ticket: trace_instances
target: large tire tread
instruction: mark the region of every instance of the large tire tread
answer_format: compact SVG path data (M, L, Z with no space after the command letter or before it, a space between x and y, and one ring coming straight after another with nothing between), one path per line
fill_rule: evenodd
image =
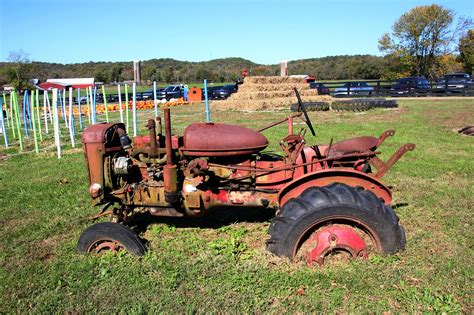
M392 254L405 248L405 234L403 228L399 223L398 217L390 206L386 205L372 192L359 187L352 187L338 182L324 187L311 187L305 190L299 197L290 199L282 208L280 213L273 221L269 229L270 238L267 242L267 249L278 256L285 256L292 258L296 248L302 244L298 244L302 237L315 223L322 224L326 218L333 216L346 217L347 221L360 222L374 233L380 244L382 253Z

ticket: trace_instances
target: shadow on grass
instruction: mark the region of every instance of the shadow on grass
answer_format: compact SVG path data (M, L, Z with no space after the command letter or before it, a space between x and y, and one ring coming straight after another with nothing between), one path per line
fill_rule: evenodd
M399 203L392 205L392 209L396 210L396 209L405 207L409 205L408 203Z
M216 229L236 223L240 223L244 222L251 223L266 222L272 219L275 215L275 210L270 208L254 207L218 207L212 212L205 216L196 218L188 217L170 217L154 216L149 213L143 213L134 215L127 223L128 226L138 233L141 233L146 231L149 225L160 223L164 223L177 228L201 228Z

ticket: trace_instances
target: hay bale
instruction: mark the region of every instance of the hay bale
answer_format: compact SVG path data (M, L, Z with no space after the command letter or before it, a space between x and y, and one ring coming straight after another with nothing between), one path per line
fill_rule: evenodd
M289 77L261 77L246 77L236 93L232 94L227 100L221 101L212 101L213 108L217 110L226 109L243 110L241 109L254 110L287 109L297 101L294 88L297 88L304 102L319 102L330 101L333 99L329 96L319 96L316 89L311 89L305 81L299 78Z

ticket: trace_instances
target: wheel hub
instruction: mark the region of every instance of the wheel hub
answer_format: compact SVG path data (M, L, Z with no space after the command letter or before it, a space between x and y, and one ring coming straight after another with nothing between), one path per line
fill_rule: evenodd
M116 252L122 249L123 249L123 245L116 241L110 240L106 240L108 241L104 241L98 242L96 243L91 246L89 252L99 253L103 251L109 251Z
M349 253L352 259L366 259L368 255L366 243L354 229L348 226L334 225L326 226L319 229L311 235L308 241L315 245L307 251L306 256L307 265L312 265L316 263L320 266L324 265L324 260L327 255L333 252L342 251Z

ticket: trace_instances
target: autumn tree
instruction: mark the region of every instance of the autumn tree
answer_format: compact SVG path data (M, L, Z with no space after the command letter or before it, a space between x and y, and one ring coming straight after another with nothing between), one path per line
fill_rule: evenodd
M428 6L419 6L412 9L400 17L393 25L391 34L385 33L379 40L379 49L388 56L396 55L405 60L409 61L411 75L432 77L436 74L433 72L441 56L452 53L456 50L455 44L458 42L458 38L472 25L472 20L468 18L459 18L455 22L455 15L453 11L437 4L433 4Z
M466 35L461 37L459 41L458 48L460 54L459 57L460 61L463 63L465 71L473 75L474 65L474 29L470 29L466 34Z

